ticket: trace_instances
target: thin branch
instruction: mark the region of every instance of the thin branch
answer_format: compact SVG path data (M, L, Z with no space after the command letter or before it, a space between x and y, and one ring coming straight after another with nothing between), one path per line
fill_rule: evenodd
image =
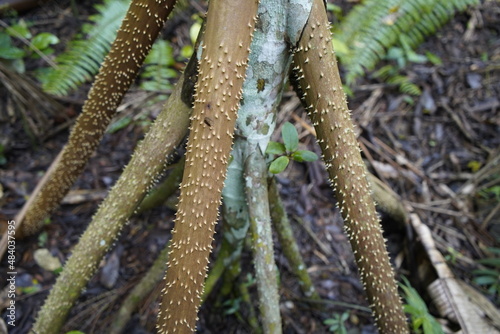
M264 329L264 333L282 333L279 303L278 286L277 278L278 273L274 259L273 241L272 236L267 185L267 166L263 156L258 147L255 152L249 156L245 164L245 179L247 199L250 217L250 224L252 235L254 265L256 274L257 285L259 296L259 307Z
M287 215L284 208L278 189L275 178L269 178L269 202L271 214L271 218L279 239L283 252L289 263L292 271L299 281L299 284L305 296L312 299L320 299L320 298L314 286L298 247Z

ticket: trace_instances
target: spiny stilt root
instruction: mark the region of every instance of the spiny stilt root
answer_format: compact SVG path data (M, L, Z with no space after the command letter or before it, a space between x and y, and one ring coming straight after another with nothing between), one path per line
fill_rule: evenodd
M335 55L332 47L331 34L324 6L322 0L315 0L309 20L303 32L294 60L294 70L299 92L318 134L318 141L322 149L323 157L345 221L345 228L349 237L364 286L380 333L408 333L408 328L391 266L369 186L367 181L364 164L361 157L338 71Z
M190 333L195 331L198 310L201 300L215 226L221 201L221 194L232 143L234 129L249 52L249 48L254 28L258 2L253 0L210 0L196 92L190 135L188 142L185 167L168 264L157 326L159 333Z
M26 213L21 226L21 234L26 235L36 233L42 225L45 218L54 211L82 171L101 139L120 102L134 80L144 60L175 4L176 0L133 0L109 52L102 65L83 108L82 114L78 117L77 121L63 150L61 159L53 169L46 182L36 194Z

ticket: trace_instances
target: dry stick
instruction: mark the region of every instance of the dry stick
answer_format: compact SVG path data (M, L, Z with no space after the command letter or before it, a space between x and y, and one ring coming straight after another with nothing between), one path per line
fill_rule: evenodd
M349 237L360 273L380 333L407 333L408 329L397 287L374 204L372 200L363 162L360 153L342 86L333 50L328 22L323 2L319 0L315 0L309 21L303 33L294 61L296 74L301 91L299 95L306 107L317 132L325 163L339 202L347 233Z
M245 180L247 199L250 218L250 226L252 234L253 256L259 296L259 307L263 325L264 333L282 333L277 278L277 270L274 258L273 243L269 207L267 183L267 176L268 172L266 163L258 146L255 151L247 158L245 165Z
M138 146L130 162L113 188L93 218L92 222L84 233L75 247L71 256L67 261L52 290L39 313L33 329L37 334L58 333L65 320L70 309L96 270L99 263L115 240L119 232L146 194L164 168L166 157L182 140L186 134L189 122L190 104L182 101L186 89L190 91L183 75L180 79L165 106L143 141Z
M276 179L273 177L268 179L269 187L269 202L272 222L277 233L283 252L289 263L292 271L299 281L299 284L305 296L314 300L320 298L314 286L298 247L290 223L283 205L279 191L276 183Z
M192 333L195 329L198 309L201 301L215 225L217 221L222 189L232 142L235 123L247 63L257 7L257 1L237 0L210 0L201 58L192 120L180 197L172 240L168 266L158 320L158 332L163 333Z
M62 159L54 166L49 167L53 171L39 192L33 193L34 201L30 201L23 221L17 220L16 224L22 224L21 228L22 234L32 234L37 232L42 225L44 219L53 212L81 172L100 141L109 123L124 95L134 80L143 62L165 21L175 4L175 0L159 0L155 1L141 0L133 0L124 19L109 53L103 63L83 107L83 112L79 117L62 152Z

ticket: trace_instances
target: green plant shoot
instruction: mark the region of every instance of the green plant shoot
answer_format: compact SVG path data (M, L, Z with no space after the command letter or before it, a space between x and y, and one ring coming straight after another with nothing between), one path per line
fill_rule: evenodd
M434 317L429 312L425 303L418 293L410 284L408 280L404 277L402 277L404 284L400 284L401 289L404 291L404 297L407 303L404 306L404 311L410 315L412 327L414 333L435 334L439 334L444 333L440 325Z
M282 128L282 133L283 143L270 141L266 149L266 153L272 155L281 155L273 160L270 165L269 170L272 174L278 174L284 171L289 164L290 160L293 160L299 162L308 162L317 160L319 158L315 153L308 150L298 150L299 142L298 133L294 125L287 121Z

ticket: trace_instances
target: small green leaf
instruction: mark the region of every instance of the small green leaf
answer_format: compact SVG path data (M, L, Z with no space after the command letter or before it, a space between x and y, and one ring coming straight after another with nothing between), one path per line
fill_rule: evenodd
M22 37L26 39L28 39L32 37L32 36L25 21L24 20L20 20L18 24L14 25L7 29L9 34L10 35L17 38Z
M44 32L42 32L34 37L31 42L36 49L42 50L46 49L49 45L53 45L59 43L59 39L54 35L50 33Z
M201 29L201 23L198 21L197 21L193 23L193 24L190 28L189 33L191 41L193 45L195 44L196 40Z
M122 129L128 126L132 121L132 117L128 116L127 116L111 124L108 128L107 133L113 133L117 132Z
M489 190L487 189L489 191L496 192L496 195L499 196L500 196L500 186L496 186L489 188ZM493 253L498 254L500 255L500 248L490 247L487 248L488 251Z
M182 57L187 58L189 59L193 53L194 50L192 46L190 45L186 45L182 47L180 53Z
M277 154L275 155L285 154L286 152L286 150L284 144L278 142L270 141L266 149L266 152L264 153L271 154Z
M482 166L481 162L473 160L467 163L467 167L471 169L472 172L477 172Z
M298 150L292 154L292 159L298 162L300 162L309 161L309 162L318 160L318 156L315 153L308 150Z
M165 40L157 40L153 46L150 52L144 61L144 65L152 64L156 64L164 66L171 66L175 63L175 59L173 57L173 48L169 42Z
M289 163L289 158L286 156L281 156L276 159L270 164L269 171L274 174L278 174L285 170Z
M332 4L333 3L327 3L327 11L331 12L335 14L340 15L342 14L342 8L340 6Z
M442 65L442 61L440 57L429 51L426 51L425 55L430 62L435 65Z
M333 37L332 40L333 47L338 57L348 57L351 55L351 51L347 45L347 44L342 41L339 39Z
M490 285L495 284L498 280L498 278L493 276L478 276L480 277L475 277L473 280L476 284L481 285Z
M10 65L16 72L21 73L25 73L25 64L23 59L22 58L20 59L16 59L12 61Z
M12 46L8 47L0 47L0 58L7 59L19 59L23 58L26 54L27 53L23 50L19 48Z
M2 50L4 48L10 48L11 42L11 38L8 34L3 31L0 31L0 45L2 46Z
M487 275L491 276L496 277L498 276L498 272L496 270L490 269L482 269L480 270L473 270L473 272L472 273L477 276L482 275Z
M409 51L407 54L407 57L410 62L417 63L424 63L427 61L427 57L423 55L417 54L417 53L413 51Z
M298 133L294 125L293 125L289 122L287 122L283 125L282 130L282 135L285 147L288 152L293 152L297 150L298 146Z
M395 60L397 61L399 66L402 67L404 67L405 63L406 63L404 50L402 48L396 47L391 47L388 51L386 55L386 58L390 60Z
M479 263L486 265L488 265L500 268L500 258L488 258L484 259L478 260Z

